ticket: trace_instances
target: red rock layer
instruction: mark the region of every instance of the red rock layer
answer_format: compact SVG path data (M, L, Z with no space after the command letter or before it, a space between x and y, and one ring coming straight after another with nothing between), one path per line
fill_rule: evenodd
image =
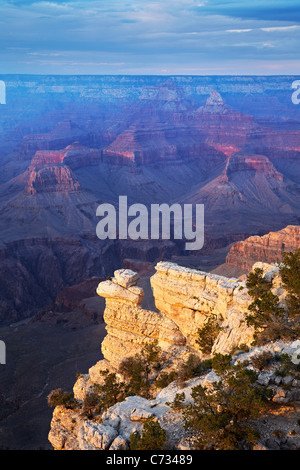
M91 165L99 163L101 158L101 154L99 150L85 147L77 142L72 143L74 144L69 145L65 148L60 150L40 150L36 152L31 162L31 167L35 167L45 165L49 165L57 163L67 163L71 167L82 167Z
M243 172L252 171L266 174L267 177L280 181L283 181L283 176L275 169L273 165L267 157L263 155L246 155L242 154L240 155L235 155L229 158L224 173L230 178L231 175L238 172Z
M230 156L244 147L249 133L257 127L252 116L245 115L229 108L224 103L219 93L213 91L207 101L206 105L199 108L193 113L179 107L176 96L168 96L168 100L157 103L157 109L153 108L153 104L146 103L141 109L137 110L137 119L128 129L123 132L107 147L103 151L103 158L105 162L121 165L134 163L144 165L155 163L165 164L169 162L175 163L202 160L209 161L210 157L218 154L223 157Z
M34 194L44 192L77 192L80 188L79 181L78 183L77 179L70 169L66 166L47 166L37 170L32 169L29 174L29 179L27 184L25 188L25 193L30 194Z
M243 270L248 272L251 270L254 263L260 261L270 263L280 262L282 259L282 253L286 251L294 251L300 247L300 226L289 225L285 228L276 232L271 232L263 236L252 236L243 241L235 243L231 248L226 259L226 264L236 266Z

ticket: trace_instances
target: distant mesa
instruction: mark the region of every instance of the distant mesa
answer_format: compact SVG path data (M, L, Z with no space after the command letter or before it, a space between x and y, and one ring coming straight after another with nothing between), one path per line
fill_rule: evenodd
M220 93L215 90L213 90L210 95L208 99L207 100L206 105L209 106L220 106L224 104L223 101L222 97L221 97Z
M44 134L32 134L24 136L24 141L29 140L43 140L48 138L51 136L64 136L71 133L76 129L78 129L78 126L74 125L71 121L61 121L63 122L58 122L54 128L48 133Z
M266 156L262 155L235 154L230 157L227 162L226 167L223 173L230 180L233 174L240 172L246 172L250 171L265 174L268 178L273 178L279 181L283 181L283 175L278 172L274 167L270 160Z
M27 171L29 175L25 189L25 193L30 194L34 194L42 192L78 192L80 189L80 185L73 171L75 169L94 165L98 165L101 159L101 151L85 147L78 142L74 142L61 150L40 150L36 152Z
M25 193L33 195L33 194L45 192L56 192L54 193L63 192L78 192L80 188L80 184L71 169L66 166L59 166L45 167L35 170L33 168L29 174L29 178L25 188Z
M36 152L31 162L31 167L37 167L45 165L50 165L58 163L63 163L67 164L72 168L82 167L99 164L101 157L101 152L97 149L88 148L82 145L78 142L75 142L61 150L40 150Z
M80 141L84 145L89 145L89 137L84 130L74 123L70 121L63 121L58 123L52 130L47 133L39 134L29 134L24 136L21 148L21 155L25 156L31 155L37 151L42 150L55 150L64 148L74 141Z
M137 133L134 127L128 129L118 136L114 142L109 146L103 150L103 161L109 163L113 163L119 165L124 165L136 162L138 160L138 156L144 151L141 145L137 140ZM146 150L145 146L144 150Z
M189 124L200 131L205 137L205 143L218 151L223 152L226 156L230 156L244 148L247 143L248 136L259 127L252 116L240 112L227 106L224 102L219 92L213 89L204 106L200 106L197 110L190 113L189 118Z
M96 149L86 148L78 142L74 142L61 150L40 150L36 152L26 173L27 182L25 188L25 194L34 194L44 192L78 192L80 189L80 185L76 176L73 171L74 169L99 164L101 157L101 152Z
M31 166L34 167L46 165L56 163L62 163L63 160L65 156L65 153L61 151L55 150L41 150L36 152L31 162Z
M205 105L198 108L196 112L197 113L218 113L222 112L222 114L230 112L229 108L225 105L223 100L219 92L215 90L213 90L207 100Z
M173 102L177 101L182 103L182 98L180 95L180 88L177 87L175 83L170 80L166 80L168 81L162 83L158 86L151 86L143 89L139 98L141 100L154 100L158 102L159 106L166 104L162 102Z
M221 232L227 224L232 232L238 233L238 227L243 227L243 233L248 235L256 233L264 233L274 227L274 223L276 219L276 228L289 223L293 214L299 213L298 196L298 189L294 183L277 170L269 159L263 155L250 155L238 153L228 157L225 167L221 173L207 183L191 190L190 195L184 199L184 203L204 204L206 217L206 227L213 227L214 233ZM220 224L216 221L224 221Z

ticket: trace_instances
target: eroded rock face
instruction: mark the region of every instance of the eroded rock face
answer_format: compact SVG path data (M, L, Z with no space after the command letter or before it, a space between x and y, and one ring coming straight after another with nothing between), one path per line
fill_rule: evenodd
M202 327L210 316L215 316L220 322L228 320L228 315L235 299L240 300L235 294L238 289L243 286L242 282L234 278L229 279L224 277L178 266L171 263L161 262L156 267L157 272L151 279L151 283L155 299L156 307L166 316L172 319L179 327L186 339L188 345L197 349L196 343L197 333L198 329ZM237 303L236 307L239 308L243 307ZM245 301L244 309L248 305Z
M241 345L252 345L254 329L248 326L245 320L248 307L252 300L248 293L245 282L235 278L228 278L188 268L182 267L170 262L160 262L155 266L156 272L150 279L157 311L148 310L141 308L141 302L143 298L143 289L137 286L138 275L132 271L123 269L115 271L115 275L112 279L99 283L97 293L106 299L106 307L104 315L104 320L107 326L107 335L102 343L102 352L105 358L113 368L117 369L123 358L136 355L149 340L157 340L162 350L171 362L176 362L176 358L181 357L191 352L202 355L197 344L198 329L203 327L210 317L216 318L222 328L213 346L212 353L219 353L226 354ZM285 295L279 276L277 266L265 263L256 263L253 267L262 267L264 275L268 280L273 281L273 293L279 296L280 301L284 304Z
M143 290L135 285L138 278L137 274L130 270L123 270L115 271L115 277L110 281L103 282L98 285L97 293L106 298L106 307L104 315L108 333L102 344L102 353L113 367L117 368L122 359L139 352L149 340L158 340L160 346L171 362L192 352L201 356L197 343L198 329L203 327L211 316L218 319L221 329L212 349L213 354L217 353L228 354L234 349L242 345L250 346L253 341L254 330L246 324L245 317L252 299L249 295L244 281L234 278L228 278L184 267L168 262L160 262L155 266L156 272L150 279L157 311L143 309L140 304L143 297ZM283 289L277 266L259 262L253 265L253 270L257 267L262 268L264 277L273 283L273 293L278 296L283 307L286 293ZM119 285L119 278L121 283L127 287Z
M28 171L29 175L27 184L24 190L26 194L35 194L41 192L76 192L80 190L80 185L72 171L66 166L49 166L43 167L39 170L33 169Z
M185 343L186 339L175 322L161 313L143 309L140 305L143 298L143 289L137 286L138 275L132 271L123 269L115 271L115 275L112 279L100 283L97 289L97 293L106 299L106 307L104 315L104 319L108 335L104 340L101 347L103 355L113 367L117 367L125 357L132 356L139 352L149 340L158 340L159 344L163 350L167 350L171 356L176 354Z
M100 151L96 149L86 147L82 145L78 142L74 142L63 149L57 150L40 150L36 152L31 162L31 167L39 167L45 165L52 165L56 163L62 163L67 165L74 169L81 167L89 166L99 164L101 157Z
M83 130L70 121L65 121L61 122L58 122L56 126L49 132L44 134L29 134L24 136L21 148L21 154L25 157L33 153L46 151L46 152L59 149L62 149L69 145L71 145L75 142L80 141L84 145L88 144L89 140Z
M229 158L224 171L224 175L227 177L227 181L233 179L234 175L240 172L246 172L246 174L251 172L264 175L276 184L276 181L283 182L283 175L277 171L271 162L266 156L262 155L257 155L237 154Z
M254 263L259 261L267 263L271 263L280 262L282 259L282 253L296 250L296 249L300 248L300 226L290 225L279 231L275 232L271 232L263 236L252 236L243 241L235 243L231 248L226 259L226 264L236 266L247 272L251 270Z
M113 443L116 437L118 437L118 432L111 426L102 424L85 419L73 410L58 406L55 409L51 424L51 430L48 437L55 450L107 450Z
M218 353L227 354L242 344L251 345L254 331L246 325L245 314L251 301L244 282L186 268L167 262L161 262L156 265L156 274L150 279L158 311L145 310L141 306L143 291L137 284L139 277L133 270L125 269L114 271L114 278L99 283L96 293L106 298L106 307L104 317L107 327L107 334L101 346L104 359L89 369L89 373L78 377L73 389L75 399L82 404L95 385L103 384L103 371L113 372L122 379L118 370L121 360L140 353L145 344L155 339L161 348L164 361L163 368L167 370L173 369L191 353L201 355L195 341L197 331L209 316L214 315L220 320L222 329L212 348L212 354ZM192 401L192 388L199 385L209 388L218 378L214 371L210 370L206 374L187 381L184 386L174 382L158 392L156 396L150 400L136 396L131 396L111 407L95 420L88 419L80 410L69 410L59 406L54 411L49 436L49 440L55 449L98 450L125 450L129 448L130 434L134 432L141 432L145 420L150 417L156 420L166 432L170 448L185 449L193 449L193 442L185 432L181 415L168 406L174 400L176 393L185 393L185 403ZM259 373L258 382L274 388L274 402L286 403L299 397L299 381L289 377L279 378L274 368ZM265 351L274 355L278 353L293 355L299 351L300 340L289 343L271 343L265 346L252 348L246 353L240 351L233 355L233 361L252 361L252 357ZM273 282L273 292L284 302L284 293L278 273L278 267L264 263L256 263L253 268L260 267L265 277ZM291 386L291 391L286 392L284 386Z

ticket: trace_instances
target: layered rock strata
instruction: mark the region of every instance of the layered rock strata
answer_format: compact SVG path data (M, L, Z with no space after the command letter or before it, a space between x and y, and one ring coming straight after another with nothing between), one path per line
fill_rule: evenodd
M243 344L251 345L254 331L245 324L245 314L251 300L247 292L244 282L186 268L167 262L161 262L156 265L156 274L150 279L158 312L142 309L143 290L137 284L139 276L133 270L123 269L115 271L113 278L99 283L97 293L106 299L106 307L104 317L107 327L107 335L102 344L104 359L89 369L89 373L80 376L74 386L74 396L79 403L83 403L86 397L93 389L94 385L102 383L101 371L108 370L116 373L121 360L139 353L144 345L152 340L157 340L164 358L164 368L173 368L185 359L188 353L200 354L195 342L197 329L212 315L219 319L222 329L213 346L212 354L219 352L225 354ZM59 406L55 408L48 439L56 450L129 450L130 433L141 432L145 419L152 416L166 430L170 449L193 449L193 442L185 432L181 414L174 411L169 405L177 393L184 393L187 402L192 400L191 395L192 388L197 385L210 386L218 377L212 370L206 374L188 381L182 389L175 381L163 389L151 400L136 396L131 396L111 407L101 415L100 420L90 420L79 410L74 410ZM286 392L279 384L275 371L268 371L259 375L259 381L274 388L274 401L286 403L299 397L299 382L294 379L292 391ZM274 354L282 352L289 354L296 354L300 346L300 340L289 344L279 343L260 348L252 348L249 353L236 354L234 361L251 360L252 356L266 350ZM266 279L273 281L273 291L283 303L285 294L278 274L278 267L264 263L258 263L252 266L261 268Z
M167 317L170 318L178 325L184 336L188 345L197 349L196 344L197 332L200 327L202 327L210 316L215 316L221 323L228 315L228 311L234 303L238 309L242 307L243 294L237 295L238 289L241 285L241 282L234 278L229 279L224 277L211 274L192 269L181 267L171 263L161 262L156 267L156 273L151 279L151 283L157 309Z
M283 229L275 232L271 232L263 236L252 236L243 241L239 241L232 246L226 258L226 264L236 266L245 272L249 272L255 262L261 261L267 263L274 263L282 261L282 253L285 252L294 251L300 248L300 226L290 225Z
M245 317L248 307L252 300L248 294L245 282L235 278L228 278L184 267L168 262L160 262L155 266L156 272L150 279L157 311L142 309L141 304L144 294L143 289L137 285L139 277L137 273L127 269L116 270L112 279L99 283L97 290L98 295L106 299L106 306L104 314L104 320L106 324L107 335L102 343L101 349L105 359L103 364L107 367L107 362L113 369L117 369L121 361L126 357L138 354L147 342L157 340L169 364L176 363L179 357L183 357L191 352L202 356L197 343L198 329L203 327L211 316L216 318L222 328L215 342L212 352L226 354L243 344L251 345L253 338L253 329L246 324ZM253 268L258 267L262 268L265 276L273 280L274 292L284 302L284 293L278 273L278 267L264 263L255 263ZM99 363L97 367L103 368Z
M163 313L142 309L141 304L144 293L142 288L136 285L139 276L132 271L123 269L115 272L115 276L112 280L108 280L100 283L97 289L97 293L106 299L106 308L104 314L104 320L106 324L107 334L102 343L101 349L105 359L109 361L110 365L117 368L123 358L137 354L149 340L157 340L160 347L171 355L178 354L183 345L186 343L186 339L179 327L172 319L167 317Z

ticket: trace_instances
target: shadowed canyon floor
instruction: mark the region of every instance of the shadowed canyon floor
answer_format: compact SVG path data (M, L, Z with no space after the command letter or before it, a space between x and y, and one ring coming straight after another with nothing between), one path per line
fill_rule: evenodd
M104 324L86 326L80 329L64 328L60 326L42 323L35 324L9 328L1 328L0 333L7 346L7 364L0 369L1 384L0 388L1 404L0 437L0 448L20 450L25 449L51 449L47 437L52 410L47 405L47 396L53 388L60 387L71 391L77 372L85 373L91 365L101 357L100 346L101 340L105 334Z

